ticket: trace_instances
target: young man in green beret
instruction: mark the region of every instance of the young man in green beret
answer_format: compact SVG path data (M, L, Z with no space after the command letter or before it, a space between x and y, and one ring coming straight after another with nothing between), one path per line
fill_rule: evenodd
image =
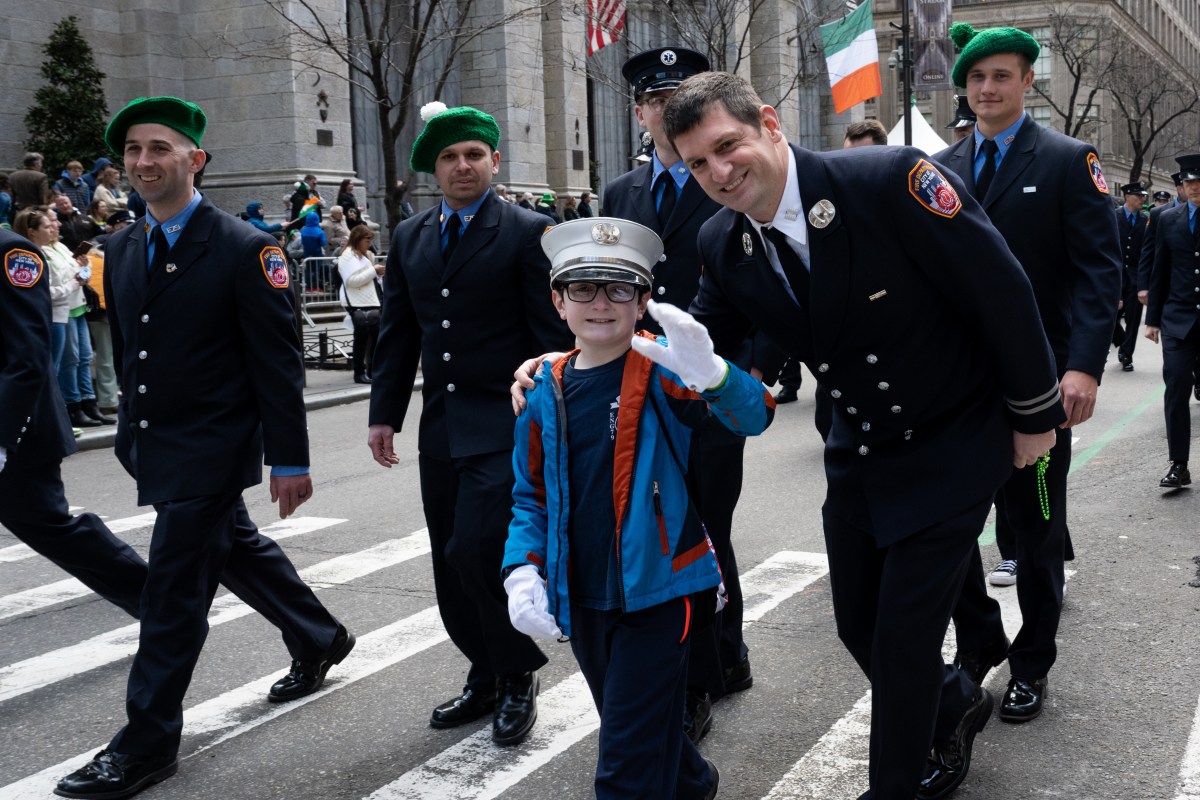
M529 637L516 631L509 620L500 567L511 513L513 425L508 390L512 371L532 354L567 349L572 338L546 297L550 266L539 240L550 219L499 199L490 187L500 165L499 129L492 116L471 107L446 108L438 102L421 109L427 125L412 146L411 169L433 174L444 195L438 204L398 224L388 253L383 311L372 373L369 443L373 460L386 468L400 462L393 448L394 435L404 424L419 362L424 380L418 439L421 492L431 543L435 587L442 619L450 638L471 663L463 691L433 710L430 724L437 729L460 726L492 712L494 741L505 746L521 742L536 721L537 670L548 660Z
M1038 125L1024 110L1024 96L1032 86L1039 45L1030 35L1014 27L976 30L961 22L952 27L951 37L962 50L951 74L956 85L965 86L969 104L978 118L974 134L934 156L961 176L1029 277L1055 361L1067 421L1060 425L1043 470L1015 470L995 497L997 538L1003 560L1015 562L1022 628L1009 648L998 604L987 596L979 550L972 550L972 561L954 617L958 639L958 662L981 683L991 668L1008 659L1012 675L998 713L1002 720L1019 724L1040 715L1047 692L1047 675L1055 660L1057 632L1065 582L1064 561L1070 551L1066 500L1073 428L1091 418L1115 322L1121 286L1120 246L1109 191L1094 147ZM952 787L963 765L954 763L953 754L937 750L936 741L923 796L934 797L943 787Z
M106 130L105 140L148 206L140 223L114 233L107 242L104 284L114 355L125 393L120 408L115 454L137 482L139 505L153 505L157 514L150 544L149 565L141 598L139 647L131 668L126 701L127 723L93 760L58 783L55 793L63 797L113 800L133 794L176 773L184 697L208 630L207 613L220 582L279 628L293 660L291 671L271 687L267 700L280 703L310 694L320 687L329 668L346 657L356 640L320 603L277 544L259 532L248 516L241 492L260 482L264 460L271 465L270 495L283 519L312 496L300 350L293 327L294 313L285 256L271 236L220 210L194 190L194 177L206 163L200 144L207 121L199 106L171 97L138 98L117 113Z

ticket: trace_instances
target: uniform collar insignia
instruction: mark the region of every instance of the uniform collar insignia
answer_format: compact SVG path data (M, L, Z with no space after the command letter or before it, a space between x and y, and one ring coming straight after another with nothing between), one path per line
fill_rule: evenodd
M797 208L787 208L784 215L788 221L795 221L798 217L801 209Z
M747 256L753 255L753 241L751 235L747 232L743 232L742 243L744 251Z
M167 234L173 234L178 232L182 229L182 225L178 223L164 228L164 232Z
M1007 147L1010 146L1015 139L1016 138L1015 134L1010 134L1003 140L1003 144Z
M828 199L822 199L815 204L810 210L808 216L808 222L815 228L822 229L828 226L832 221L836 215L836 208Z
M173 263L169 263L165 265L165 271L168 273L172 273L177 270L177 266Z

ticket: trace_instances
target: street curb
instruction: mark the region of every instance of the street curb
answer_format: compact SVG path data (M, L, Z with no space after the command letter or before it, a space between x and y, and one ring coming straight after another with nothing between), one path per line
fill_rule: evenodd
M357 385L348 388L305 395L305 407L307 411L322 409L369 399L371 390L370 385ZM116 437L116 426L107 426L103 429L85 433L76 440L78 451L109 449L114 446ZM419 390L423 382L418 379L413 391Z

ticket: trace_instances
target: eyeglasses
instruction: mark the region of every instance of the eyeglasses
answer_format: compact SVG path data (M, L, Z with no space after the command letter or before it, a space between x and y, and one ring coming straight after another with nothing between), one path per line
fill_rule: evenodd
M662 112L670 98L671 95L665 94L651 94L653 95L644 96L641 102L642 105L657 112Z
M566 285L565 290L566 296L572 301L582 303L590 302L596 297L598 290L602 285L609 301L615 303L626 303L634 300L637 295L637 289L633 284L616 282L602 284L587 282L575 282Z

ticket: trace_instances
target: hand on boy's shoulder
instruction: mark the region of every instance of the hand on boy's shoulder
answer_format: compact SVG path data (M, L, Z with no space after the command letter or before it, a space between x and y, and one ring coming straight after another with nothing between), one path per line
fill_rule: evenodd
M556 361L566 354L561 352L550 352L523 362L514 373L514 382L510 388L510 392L514 415L519 417L527 404L525 396L526 391L535 388L534 376L540 373L545 361Z

